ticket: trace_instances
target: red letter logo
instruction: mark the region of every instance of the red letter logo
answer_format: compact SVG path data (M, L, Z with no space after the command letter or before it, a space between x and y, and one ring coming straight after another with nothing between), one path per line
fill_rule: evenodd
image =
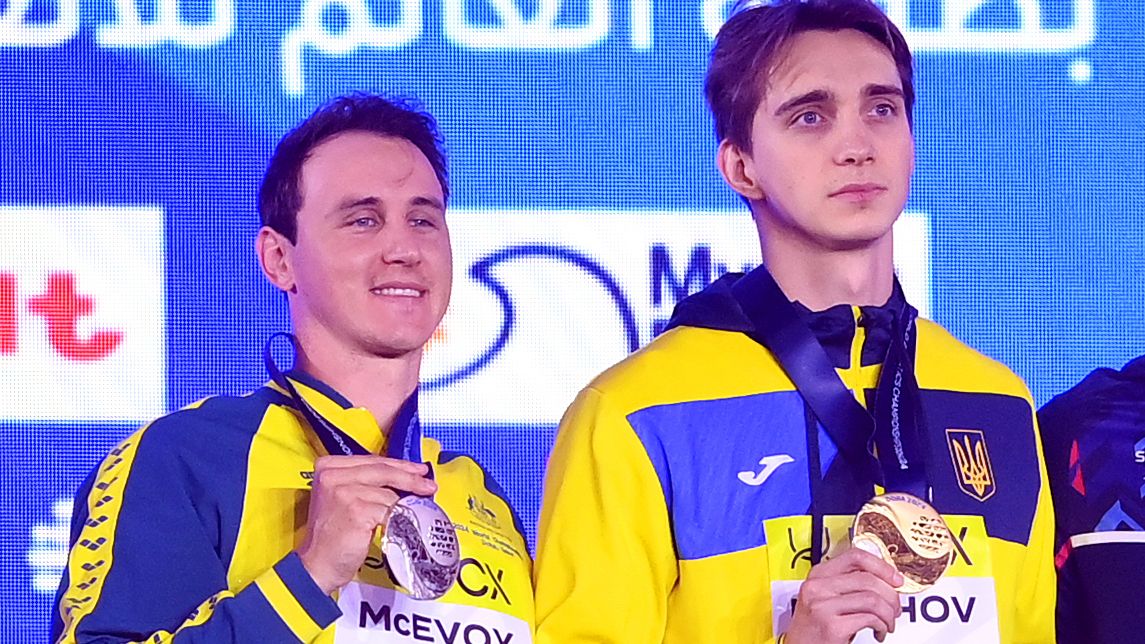
M0 355L8 355L16 353L18 348L17 287L16 275L9 273L0 273Z
M122 341L122 331L96 330L87 340L78 338L77 323L80 318L90 314L94 308L92 298L77 294L75 288L75 275L68 273L54 273L49 276L46 292L29 300L28 307L34 313L44 318L47 324L50 344L59 354L72 360L89 361L101 359L113 352Z

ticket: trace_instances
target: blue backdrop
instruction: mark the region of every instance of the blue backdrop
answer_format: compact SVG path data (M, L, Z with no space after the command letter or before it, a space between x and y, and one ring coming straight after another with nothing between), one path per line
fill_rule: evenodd
M701 90L707 52L727 2L632 0L312 0L267 4L242 0L0 0L0 380L1 515L0 641L42 640L61 564L70 497L86 473L109 448L151 416L217 392L242 393L266 380L259 357L266 336L286 326L284 303L258 273L252 248L257 222L253 194L276 139L326 97L357 88L414 94L439 118L450 152L457 225L458 281L472 265L520 241L585 256L609 272L637 322L668 312L677 297L723 270L751 262L727 248L743 242L731 223L748 218L713 167L715 145ZM1070 0L886 0L916 53L918 163L908 211L925 221L908 264L920 267L930 315L965 342L1017 370L1042 404L1098 366L1118 366L1145 350L1145 175L1140 156L1145 147L1145 25L1137 1ZM536 520L544 462L561 409L490 404L485 388L451 397L444 391L430 428L447 446L475 453L505 486L531 531ZM520 318L510 332L553 348L550 365L584 358L561 319L574 314L624 315L624 301L611 308L591 305ZM601 321L617 342L596 349L553 390L567 405L577 386L651 333ZM458 365L493 344L496 332L468 338L466 328L497 328L507 313L480 304L452 313ZM589 221L687 225L632 252L618 243L594 248ZM583 263L541 285L521 286L520 306L544 306L543 297L584 281ZM477 370L510 370L494 356ZM499 395L511 400L524 393L504 386ZM712 236L707 220L733 231ZM445 349L439 371L452 373Z

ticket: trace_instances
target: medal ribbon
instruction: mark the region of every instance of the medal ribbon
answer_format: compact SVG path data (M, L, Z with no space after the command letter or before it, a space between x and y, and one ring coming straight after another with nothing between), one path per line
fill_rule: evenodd
M874 405L874 441L884 479L883 486L887 492L906 492L926 501L930 498L919 428L922 423L920 394L911 359L915 352L917 310L905 303L893 325L892 336L879 378Z
M293 383L278 367L271 353L272 343L280 337L286 338L291 346L292 352L296 357L298 350L297 340L291 333L279 332L269 338L264 348L264 364L272 380L287 392L292 401L292 406L300 412L327 452L332 455L368 455L372 453L319 413L297 390ZM387 457L415 462L421 462L421 431L417 405L418 393L416 388L400 408L387 438L385 452ZM428 476L433 479L433 468L430 467ZM399 496L406 494L398 490Z
M910 357L915 352L917 311L906 303L896 317L892 340L882 368L876 392L873 417L856 399L839 377L825 350L765 267L761 266L734 282L732 293L755 328L746 335L771 351L837 447L842 457L865 479L882 486L888 491L904 491L924 499L929 498L925 466L919 444L920 405L918 387ZM871 451L872 442L877 447L878 457ZM902 291L896 278L894 289Z
M456 582L459 569L459 549L456 534L447 514L433 500L432 495L424 497L400 490L393 489L400 499L391 512L404 503L421 504L437 523L438 519L448 525L453 537L446 565L431 557L431 561L415 560L420 552L423 556L430 547L428 537L406 518L404 529L399 527L396 535L390 533L395 523L388 518L385 523L382 550L393 579L418 600L432 600L443 596ZM289 333L281 332L270 336L264 348L264 363L273 381L289 394L294 406L302 415L330 455L369 455L369 451L322 415L299 393L293 383L277 366L271 352L272 343L279 337L285 337L290 343L295 359L298 352L298 340ZM421 431L417 405L418 393L416 388L399 409L386 441L385 456L417 463L421 461ZM384 545L391 538L404 545L391 549ZM434 477L434 468L427 462L429 479ZM421 565L430 565L430 572L421 572Z

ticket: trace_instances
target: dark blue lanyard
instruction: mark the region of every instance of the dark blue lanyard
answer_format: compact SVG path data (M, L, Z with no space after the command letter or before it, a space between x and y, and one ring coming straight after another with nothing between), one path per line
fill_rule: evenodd
M921 499L929 500L929 488L920 435L922 422L920 394L911 358L915 353L917 333L916 323L917 311L905 302L893 325L892 336L879 378L874 401L874 439L886 490L908 492ZM895 289L900 288L896 280Z
M277 366L271 352L271 345L279 337L285 337L290 343L293 354L297 355L297 340L291 333L279 332L269 338L264 348L264 364L272 380L288 393L292 401L292 406L300 412L328 453L332 455L368 455L372 453L315 410L299 393L292 382ZM416 389L400 407L388 437L385 452L387 457L415 462L421 462L420 438L421 434L417 403L418 393ZM431 467L429 477L433 476Z
M873 416L858 402L840 379L825 350L764 266L759 266L732 285L732 292L755 329L746 335L770 350L835 444L841 454L862 477L891 491L907 492L924 499L929 498L925 466L919 442L920 408L918 387L910 357L915 353L917 310L905 303L895 322L892 340L882 368L876 393ZM877 446L878 458L873 454L872 445ZM895 288L901 290L896 279Z

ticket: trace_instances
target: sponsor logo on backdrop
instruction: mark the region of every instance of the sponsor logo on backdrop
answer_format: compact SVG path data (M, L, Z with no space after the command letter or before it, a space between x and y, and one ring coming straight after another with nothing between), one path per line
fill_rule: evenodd
M142 421L163 413L166 407L165 272L163 213L157 209L98 207L0 207L0 377L6 385L0 389L0 413L5 419L40 421Z
M68 497L60 497L52 505L50 510L51 518L50 522L33 525L30 537L30 546L26 554L26 562L31 572L32 586L36 592L49 595L55 593L66 564L70 520L74 501Z
M759 238L747 212L561 211L557 212L453 211L449 214L455 264L453 298L445 320L430 345L423 367L423 415L429 422L555 423L578 391L596 375L661 333L677 302L727 272L749 270L759 264ZM930 308L929 229L927 216L910 212L896 224L896 264L909 299L926 315Z
M533 2L453 0L431 3L420 0L402 0L379 12L366 0L303 0L299 12L279 41L278 56L284 93L297 96L305 92L304 53L344 59L356 53L402 49L426 38L426 24L442 24L440 37L461 50L512 51L527 50L578 51L614 44L639 52L653 48L656 37L652 0L542 0ZM919 25L913 21L915 0L876 0L904 33L914 52L1055 52L1079 50L1092 44L1096 36L1095 0L1059 0L1056 6L1069 8L1071 21L1064 26L1048 26L1044 14L1050 13L1051 0L950 0L930 2L941 15L937 24ZM176 46L194 50L223 46L236 33L236 0L125 0L115 2L93 28L93 38L99 46L111 49L145 49ZM58 47L80 36L80 0L50 0L40 3L12 0L0 12L0 47ZM713 39L735 0L703 0L698 6L686 2L686 15ZM428 11L440 11L440 19L425 20ZM340 16L338 21L329 20L331 12Z

